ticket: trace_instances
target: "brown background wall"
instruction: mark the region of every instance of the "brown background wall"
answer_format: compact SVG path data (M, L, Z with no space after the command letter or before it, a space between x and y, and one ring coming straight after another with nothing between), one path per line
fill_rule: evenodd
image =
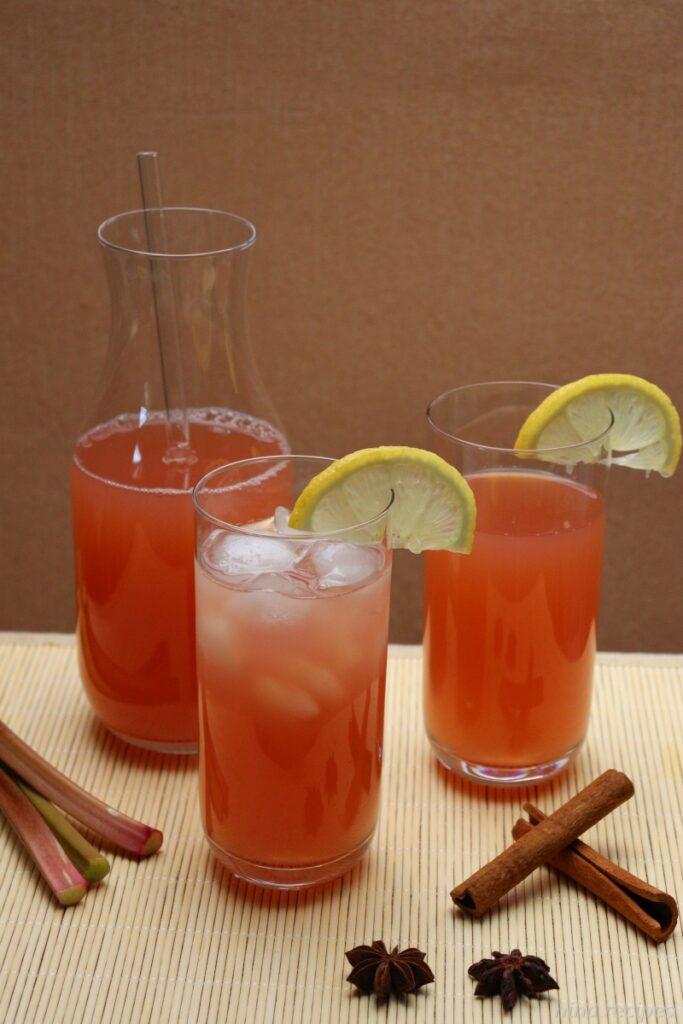
M654 379L683 407L681 336L683 317L683 6L673 0L395 0L136 2L3 0L0 37L3 78L0 169L3 196L0 355L1 502L0 628L68 629L73 625L68 479L69 455L104 359L109 303L94 231L104 217L138 205L133 154L149 147L162 151L167 202L229 209L252 218L259 231L250 292L252 338L266 382L296 449L335 454L378 442L424 443L423 409L430 396L456 383L507 376L563 381L599 370L631 371ZM613 474L600 643L603 648L680 650L683 618L680 521L683 473L670 482L621 471ZM419 637L419 560L403 557L397 574L394 637L407 640Z

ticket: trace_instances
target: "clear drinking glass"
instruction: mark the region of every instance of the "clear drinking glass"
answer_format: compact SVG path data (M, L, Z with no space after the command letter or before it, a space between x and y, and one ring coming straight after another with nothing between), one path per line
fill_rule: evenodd
M303 533L287 528L287 514L301 489L332 460L294 455L248 460L212 471L195 486L196 534L196 624L200 730L200 796L205 834L214 853L234 874L256 884L280 888L299 888L335 878L355 865L370 843L378 817L391 565L385 534L391 494L368 522L330 533ZM260 493L258 512L251 508L251 491Z
M491 784L519 784L550 777L568 764L579 750L587 729L591 700L605 515L604 493L608 468L611 418L593 440L540 451L514 451L514 442L523 421L554 388L541 383L495 382L458 387L436 398L427 410L431 447L465 475L477 500L477 521L473 549L469 555L427 551L425 567L424 652L424 710L427 733L437 758L449 769L471 779Z
M228 461L289 450L251 355L245 321L247 266L256 235L253 226L241 217L213 210L171 208L123 213L101 224L98 233L110 285L112 316L108 356L95 402L75 448L72 471L72 492L77 611L77 640L82 684L97 715L110 730L133 744L163 751L192 752L197 750L198 728L196 698L193 579L194 526L191 487L207 471ZM163 239L164 251L149 250L150 238Z

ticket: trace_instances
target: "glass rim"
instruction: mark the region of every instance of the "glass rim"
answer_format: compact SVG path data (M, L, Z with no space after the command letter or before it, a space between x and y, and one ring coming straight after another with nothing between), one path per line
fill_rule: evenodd
M490 445L464 438L438 425L434 418L433 413L436 405L458 392L471 391L481 388L496 386L547 388L550 394L561 386L540 381L517 380L495 380L475 382L454 387L442 392L429 402L426 409L426 416L429 427L442 437L468 448L508 455L527 456L550 455L555 452L562 453L580 449L606 439L614 427L614 413L609 409L609 424L592 437L562 445L555 445L548 447L525 449Z
M212 470L199 479L192 489L192 500L195 512L218 527L249 536L308 542L324 540L338 540L376 524L387 518L395 499L395 492L390 488L390 498L385 507L371 517L349 526L327 531L297 531L292 534L281 534L271 531L253 529L252 527L233 523L212 514L202 507L199 500L199 491L214 477L229 470L259 463L275 464L289 462L318 462L328 466L339 460L331 457L294 454L282 455L260 456L226 463ZM241 485L255 486L269 474L263 473L242 481ZM231 490L230 486L224 488L216 488L213 493Z
M97 237L101 245L107 249L143 257L158 259L187 259L193 257L211 257L245 250L252 246L256 238L256 229L252 222L237 214L210 208L182 206L163 206L128 210L114 215L104 220L97 229ZM135 248L114 242L107 238L105 232L112 225L124 219L142 215L143 219L146 213L193 213L206 214L240 223L247 229L247 238L243 241L232 245L211 249L180 253L161 252L144 248Z

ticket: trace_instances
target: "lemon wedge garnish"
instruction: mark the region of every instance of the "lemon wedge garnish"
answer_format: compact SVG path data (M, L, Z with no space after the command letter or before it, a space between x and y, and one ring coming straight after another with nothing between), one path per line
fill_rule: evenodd
M388 515L388 542L392 548L405 548L416 553L432 548L464 553L471 549L476 517L475 500L470 487L458 471L437 455L426 450L402 446L386 446L356 451L334 462L312 479L301 493L288 520L291 528L322 532L333 531L369 521L389 504L392 491L395 496Z
M590 441L600 435L609 423L611 413L613 424L609 436L613 463L643 470L655 470L668 477L674 472L681 454L681 426L678 412L669 398L659 387L637 376L625 374L594 374L565 385L550 393L528 417L521 427L514 448L524 450L558 448ZM603 444L586 447L598 458ZM555 455L549 451L546 457L554 459ZM586 453L582 450L581 459L586 461ZM570 458L572 453L566 452L563 457Z

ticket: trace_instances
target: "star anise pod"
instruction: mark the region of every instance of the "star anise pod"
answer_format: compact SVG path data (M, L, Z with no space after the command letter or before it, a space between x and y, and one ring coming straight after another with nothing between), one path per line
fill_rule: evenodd
M371 946L360 945L346 952L346 957L354 968L346 979L366 994L373 992L379 999L385 999L391 994L401 994L415 991L424 985L434 981L433 972L425 961L426 954L413 947L400 951L397 945L389 952L382 940L374 940Z
M500 994L505 1011L513 1008L520 993L534 999L541 993L559 988L558 984L549 974L550 968L541 958L530 955L523 955L519 949L513 949L508 955L493 950L492 955L493 959L483 959L469 967L468 974L478 982L474 995L486 997Z

